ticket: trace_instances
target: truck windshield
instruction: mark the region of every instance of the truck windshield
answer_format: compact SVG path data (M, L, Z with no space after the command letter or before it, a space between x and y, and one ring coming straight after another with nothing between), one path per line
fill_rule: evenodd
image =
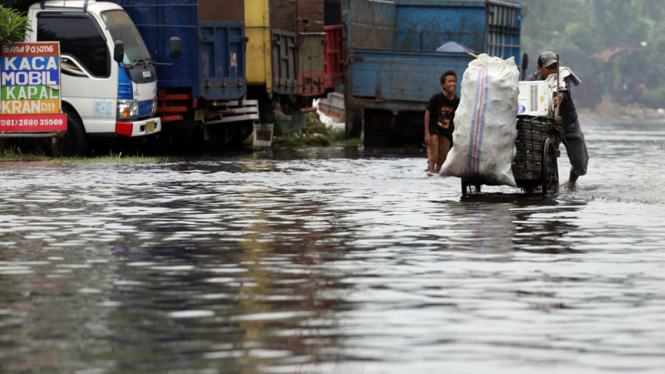
M126 13L121 10L113 10L102 13L103 19L111 35L114 42L120 40L124 43L124 64L131 64L142 60L146 62L150 59L150 55L135 25Z

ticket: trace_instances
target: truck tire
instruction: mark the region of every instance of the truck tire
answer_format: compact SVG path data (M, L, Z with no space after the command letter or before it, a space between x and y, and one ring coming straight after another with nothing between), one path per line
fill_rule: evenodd
M67 130L63 137L60 138L58 142L58 151L61 156L83 156L88 148L88 138L82 123L78 116L75 112L68 110L63 110L67 115L68 120L67 125Z

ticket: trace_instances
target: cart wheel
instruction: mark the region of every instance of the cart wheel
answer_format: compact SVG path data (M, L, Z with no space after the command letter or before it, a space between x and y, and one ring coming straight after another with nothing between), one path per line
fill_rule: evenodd
M461 181L462 189L462 196L465 197L472 192L479 193L481 192L481 185L480 183L476 183L472 184L463 180Z
M543 195L554 195L558 193L559 189L559 179L557 157L555 146L549 139L546 139L543 150L542 169L542 191Z

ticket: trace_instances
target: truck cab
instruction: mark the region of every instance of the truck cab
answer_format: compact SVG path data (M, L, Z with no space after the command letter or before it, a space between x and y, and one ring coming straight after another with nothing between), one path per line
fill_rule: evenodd
M32 30L26 37L26 42L56 41L60 43L61 57L61 93L63 110L68 116L68 129L63 141L62 152L71 155L80 155L86 152L91 137L139 137L158 133L162 128L161 119L155 116L157 107L157 84L155 64L133 22L118 4L91 0L63 1L43 0L29 7L27 13Z

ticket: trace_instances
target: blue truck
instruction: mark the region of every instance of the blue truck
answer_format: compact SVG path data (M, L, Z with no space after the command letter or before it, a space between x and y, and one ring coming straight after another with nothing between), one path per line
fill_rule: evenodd
M121 5L136 25L150 52L157 61L168 53L167 41L172 37L179 37L182 41L182 54L175 65L157 65L157 77L159 81L157 114L161 117L163 131L159 138L166 144L185 139L196 144L204 143L215 146L225 146L239 144L253 131L253 123L259 119L257 100L245 100L247 91L245 55L248 39L245 35L244 0L225 0L221 2L213 0L108 0Z
M347 35L347 61L345 95L347 138L363 135L365 147L378 147L422 146L424 135L424 115L425 107L431 95L441 90L438 77L444 70L451 69L458 71L458 97L463 74L468 64L474 57L466 51L471 51L475 54L484 53L506 59L512 56L519 67L523 59L520 55L520 33L524 7L517 3L491 0L479 1L403 0L386 1L368 0L349 0L343 2ZM436 51L446 44L458 47Z

